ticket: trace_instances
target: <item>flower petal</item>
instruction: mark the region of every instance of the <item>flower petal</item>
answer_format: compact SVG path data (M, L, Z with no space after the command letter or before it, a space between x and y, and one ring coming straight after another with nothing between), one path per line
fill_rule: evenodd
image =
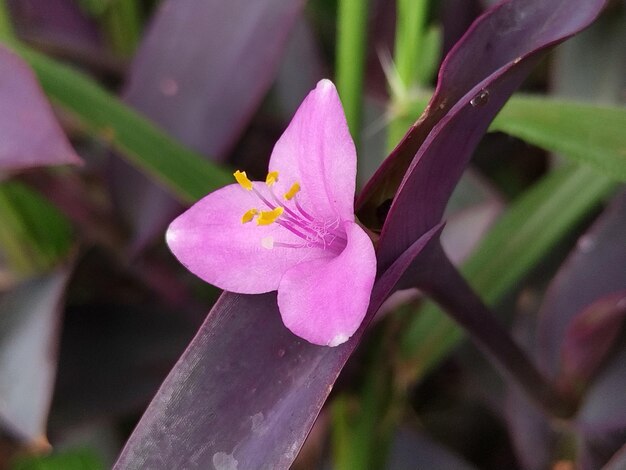
M284 275L278 288L278 304L284 324L295 334L314 344L336 346L346 341L359 327L366 313L376 273L376 260L372 242L362 228L352 222L346 222L345 226L348 239L347 246L340 255L331 259L319 259L300 263L288 270Z
M260 200L252 193L233 183L210 194L195 204L171 223L166 234L167 243L174 254L189 270L204 280L222 289L237 293L252 294L264 293L277 289L281 278L284 272L300 261L318 258L329 258L331 254L322 250L304 247L295 249L278 247L271 248L273 241L298 245L302 245L302 240L276 224L259 225L254 221L242 224L242 216L252 208L267 209L260 206Z
M269 171L278 171L280 175L278 187L281 192L287 192L293 183L299 182L302 189L298 196L304 207L309 213L322 218L334 218L338 216L341 220L354 220L354 201L356 174L356 152L337 91L332 82L328 80L321 80L300 106L291 122L275 146L269 164Z

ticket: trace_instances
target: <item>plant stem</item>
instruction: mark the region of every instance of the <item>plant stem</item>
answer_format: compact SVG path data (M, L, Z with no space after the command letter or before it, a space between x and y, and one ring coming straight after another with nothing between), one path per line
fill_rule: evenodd
M397 107L402 105L408 99L404 94L413 87L423 83L418 83L419 77L419 69L424 51L424 40L429 0L397 0L396 30L394 56L395 72L404 93L398 97L392 88L391 93L392 106ZM389 125L388 138L388 145L391 150L406 132L405 124L394 119Z
M139 41L141 32L141 21L139 9L136 0L114 0L108 7L103 16L103 24L106 30L112 49L121 56L126 57L132 56Z
M5 0L0 0L0 40L4 42L8 42L14 40L15 36L13 27L11 21L10 15Z
M432 253L433 258L430 264L433 268L420 277L419 287L442 307L459 325L463 327L477 345L502 371L516 382L528 395L537 404L551 415L562 418L570 417L576 409L573 400L558 393L555 389L538 370L526 354L514 341L509 333L498 321L490 310L475 293L466 281L445 255L440 245L436 245Z
M368 6L369 0L339 0L338 7L336 66L336 81L351 133L358 147L362 117L363 95L363 78L364 74L366 33Z
M397 8L397 25L395 41L395 50L394 54L396 70L405 87L410 87L415 84L418 79L418 71L423 53L426 21L429 0L399 0Z

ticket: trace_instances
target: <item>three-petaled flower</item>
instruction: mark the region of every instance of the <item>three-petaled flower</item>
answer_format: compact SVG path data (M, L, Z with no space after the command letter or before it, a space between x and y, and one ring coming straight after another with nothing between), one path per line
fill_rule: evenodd
M376 272L376 262L373 244L364 230L355 222L354 203L356 172L356 153L336 89L330 80L322 80L303 102L286 130L272 150L266 182L250 182L245 172L235 172L236 184L229 185L208 195L172 222L166 236L170 249L188 269L206 281L228 291L246 294L258 294L277 290L278 305L284 324L295 334L314 344L336 346L346 341L359 327L366 313Z

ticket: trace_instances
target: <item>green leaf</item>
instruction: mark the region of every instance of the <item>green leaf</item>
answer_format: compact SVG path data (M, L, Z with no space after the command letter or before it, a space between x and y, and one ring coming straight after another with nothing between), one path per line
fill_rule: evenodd
M612 178L626 181L626 107L618 107L552 99L544 97L516 94L506 104L490 126L490 131L500 131L519 138L527 142L589 166ZM427 105L428 99L424 94L413 99L408 107L400 105L397 109L407 112L405 116L399 116L406 128L417 119Z
M167 188L183 202L192 202L212 191L233 181L229 172L207 161L200 155L188 149L170 137L155 125L127 106L84 74L23 46L13 46L16 52L25 59L34 70L46 94L57 104L73 115L84 126L86 131L108 143L122 154L129 162Z
M490 131L501 131L519 138L549 151L556 152L592 167L611 177L626 181L626 107L613 107L519 95L515 96L502 110L491 125Z
M483 240L478 248L462 267L462 272L471 284L487 303L494 304L500 300L578 223L604 198L614 189L614 182L584 166L570 166L552 172L517 200L498 221ZM414 315L402 338L402 350L413 371L414 376L419 376L433 367L460 342L464 333L435 304L428 303Z
M105 466L102 461L94 451L87 449L75 449L59 453L46 456L28 457L23 457L15 459L9 468L12 470L104 470Z
M72 245L72 229L68 220L52 205L35 192L18 182L7 181L0 184L0 245L3 254L9 262L13 270L22 275L28 275L47 270L56 264L67 255Z

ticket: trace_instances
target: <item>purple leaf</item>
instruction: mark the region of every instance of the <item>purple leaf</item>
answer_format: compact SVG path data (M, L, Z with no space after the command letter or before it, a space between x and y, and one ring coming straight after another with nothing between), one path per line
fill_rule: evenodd
M599 13L605 2L601 0L591 1L586 0L549 2L541 1L513 1L502 3L479 18L446 58L440 71L437 89L425 113L374 176L359 199L359 205L363 205L371 198L379 203L391 196L389 190L394 189L398 177L408 168L395 196L382 231L379 249L379 257L384 267L424 232L440 221L447 202L474 150L496 114L538 61L547 49L586 27ZM371 203L363 209L372 211Z
M291 29L303 5L304 0L232 0L227 2L216 0L167 0L162 4L151 25L133 62L124 96L127 102L148 116L188 146L199 152L216 157L223 158L240 134L268 89L275 75Z
M623 365L626 360L626 346L623 333L620 340L620 326L623 322L624 296L626 289L626 245L623 240L626 229L626 193L621 193L611 204L588 232L578 242L577 247L560 270L548 290L539 315L537 353L547 374L556 378L565 391L575 394L584 392L576 419L581 445L581 468L598 468L609 459L626 437L626 414L623 402L626 379Z
M36 41L44 43L49 42L79 49L95 49L99 42L99 37L95 23L89 20L78 7L76 0L8 0L8 5L19 34Z
M274 79L292 27L295 23L304 4L304 0L167 0L159 8L133 62L124 96L127 102L153 120L186 145L206 155L223 160L246 127ZM121 202L120 207L128 213L128 219L135 228L133 252L139 250L162 231L179 207L167 193L125 165L119 165L116 188L120 201L140 201L135 207Z
M30 281L25 282L4 295L0 302L0 421L5 430L16 437L32 444L44 445L48 442L45 437L47 416L52 393L57 361L56 353L61 302L69 275L69 267L63 267L52 273Z
M599 300L626 289L626 246L623 241L626 231L626 193L622 193L613 203L589 231L579 239L576 249L569 257L550 286L541 309L538 327L538 352L542 358L545 369L550 375L555 376L559 370L563 345L569 328L576 316Z
M607 296L596 301L573 318L566 331L561 349L561 382L567 386L574 388L582 386L590 380L604 362L619 336L626 316L626 290ZM626 278L623 283L626 289Z
M0 116L0 171L12 171L44 165L81 164L81 160L75 153L58 123L32 71L20 58L0 45L0 105L2 109Z
M268 468L288 468L301 446L344 364L356 346L365 329L367 320L349 341L335 348L315 346L292 335L281 322L275 294L247 295L224 293L207 317L198 334L165 381L129 440L115 468L179 468L183 466L227 468L237 463L240 468L255 468L262 464ZM371 318L382 302L391 292L408 267L439 234L442 226L438 226L413 245L375 284L367 319Z

